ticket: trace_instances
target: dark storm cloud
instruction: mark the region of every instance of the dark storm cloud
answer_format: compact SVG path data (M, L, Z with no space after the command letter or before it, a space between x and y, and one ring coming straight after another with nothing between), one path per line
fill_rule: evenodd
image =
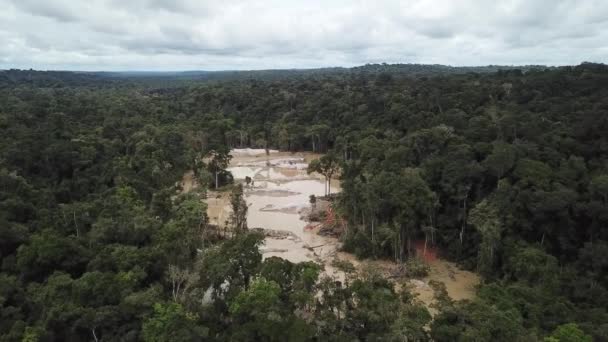
M492 2L477 0L450 1L446 0L424 1L353 1L339 0L281 1L277 0L257 2L244 1L158 0L0 0L0 68L18 67L23 68L99 70L143 69L150 70L279 68L359 65L370 62L395 62L438 63L458 65L503 64L575 64L585 60L603 62L608 61L608 1L561 1L557 0L501 1Z

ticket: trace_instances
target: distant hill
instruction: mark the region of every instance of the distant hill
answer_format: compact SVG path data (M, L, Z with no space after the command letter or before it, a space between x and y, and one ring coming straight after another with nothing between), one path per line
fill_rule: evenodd
M498 65L478 66L466 66L458 67L436 64L367 64L362 66L351 68L352 72L377 73L383 73L381 72L422 76L423 75L457 74L476 73L491 73L508 70L520 70L524 72L532 70L542 70L552 68L542 65L533 65L511 66Z
M539 71L560 68L571 68L575 66L551 67L540 65L504 66L498 65L457 67L437 64L384 64L370 64L349 68L338 67L309 69L273 69L263 70L189 71L132 71L116 72L96 71L86 72L22 70L16 69L0 70L0 87L15 84L29 84L41 87L55 87L68 85L102 87L117 82L121 83L128 82L169 85L175 83L179 84L185 81L227 81L250 80L277 80L290 78L297 79L315 77L337 76L378 75L385 74L394 77L426 77L446 75L475 73L480 74L488 74L503 71L513 71L518 70L522 72ZM604 65L603 64L583 63L576 68L591 68Z
M524 72L531 70L542 70L550 67L540 65L508 66L491 65L485 66L457 67L434 64L367 64L362 66L347 68L339 67L307 69L279 69L255 70L197 71L169 72L104 72L95 74L113 78L128 78L132 77L165 79L169 78L176 79L201 80L228 80L251 79L269 79L295 77L305 77L319 75L337 75L360 74L390 73L405 76L429 76L445 74L491 73L503 70L520 70Z

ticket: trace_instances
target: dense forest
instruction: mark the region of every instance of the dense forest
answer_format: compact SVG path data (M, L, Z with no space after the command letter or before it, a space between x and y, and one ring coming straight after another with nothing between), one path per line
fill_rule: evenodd
M0 70L0 341L287 341L391 341L608 341L608 65L586 63L571 67L507 67L459 68L413 65L369 65L358 68L227 73L203 76L22 71ZM227 152L237 146L326 153L323 162L337 166L342 189L332 203L341 220L343 248L361 258L388 259L403 263L415 257L411 245L418 240L436 248L442 256L484 276L475 300L452 301L438 284L436 290L439 300L434 317L411 293L369 269L339 282L321 276L320 266L311 262L297 264L275 257L263 259L259 249L263 236L240 228L229 240L208 232L204 188L214 186L211 174L222 175L216 181L230 188L231 177L225 170ZM194 169L202 185L197 192L181 193L178 183L185 171ZM238 207L242 191L233 187L234 205Z

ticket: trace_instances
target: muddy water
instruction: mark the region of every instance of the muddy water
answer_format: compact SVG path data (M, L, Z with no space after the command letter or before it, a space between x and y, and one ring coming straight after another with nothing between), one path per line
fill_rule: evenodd
M284 238L275 238L267 237L261 249L264 257L277 256L294 262L311 261L324 265L326 275L343 280L345 275L331 266L333 260L338 259L349 261L359 270L368 267L389 276L398 264L384 260L375 260L359 261L348 253L338 252L339 242L336 238L320 236L314 232L303 229L308 223L300 217L300 211L309 206L309 195L323 196L325 187L324 180L318 175L310 175L306 173L307 162L320 156L311 153L293 154L271 150L267 156L264 150L232 150L233 158L229 169L232 173L236 181L242 181L248 176L253 179L253 183L245 189L245 197L249 208L247 221L250 228L263 228L291 232ZM438 258L430 264L429 276L419 279L398 280L396 286L409 286L422 302L435 314L433 306L435 299L433 291L428 284L432 280L444 283L449 296L456 300L474 298L475 288L481 281L476 274L458 269L456 265ZM214 207L209 207L217 216L218 223L229 216L228 195L218 195L213 201ZM338 181L332 181L332 193L340 191Z
M304 229L308 223L301 218L300 213L302 209L309 207L309 195L323 196L325 191L324 180L314 175L307 175L306 170L306 161L315 156L311 154L292 154L273 151L267 156L262 149L257 153L252 150L232 150L233 159L228 169L233 175L236 181L242 181L246 176L253 178L253 184L245 188L245 199L249 206L247 222L250 229L258 227L293 233L284 238L275 238L267 237L262 250L264 258L272 256L278 256L293 262L314 261L324 263L332 259L337 249L338 242L335 238L324 237ZM333 180L332 192L339 191L338 182Z

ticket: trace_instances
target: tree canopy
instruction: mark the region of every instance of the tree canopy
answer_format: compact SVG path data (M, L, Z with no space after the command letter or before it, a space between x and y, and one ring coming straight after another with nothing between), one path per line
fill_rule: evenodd
M370 65L349 69L220 73L203 76L139 77L110 74L0 70L0 341L16 341L327 340L532 340L563 341L608 341L608 66L585 63L575 66L458 68L416 65ZM274 258L262 259L259 248L263 237L247 230L243 191L227 170L230 148L251 147L323 153L308 169L324 176L329 190L332 179L340 178L340 194L333 194L333 206L347 228L341 237L345 249L362 258L386 258L402 263L415 256L417 240L438 250L443 257L482 274L483 281L474 300L443 303L433 317L406 289L399 290L388 280L376 275L359 276L346 284L321 277L318 264L295 264ZM209 229L204 199L208 188L232 190L233 224L240 232L228 240ZM200 185L195 191L182 191L180 181L190 172Z

